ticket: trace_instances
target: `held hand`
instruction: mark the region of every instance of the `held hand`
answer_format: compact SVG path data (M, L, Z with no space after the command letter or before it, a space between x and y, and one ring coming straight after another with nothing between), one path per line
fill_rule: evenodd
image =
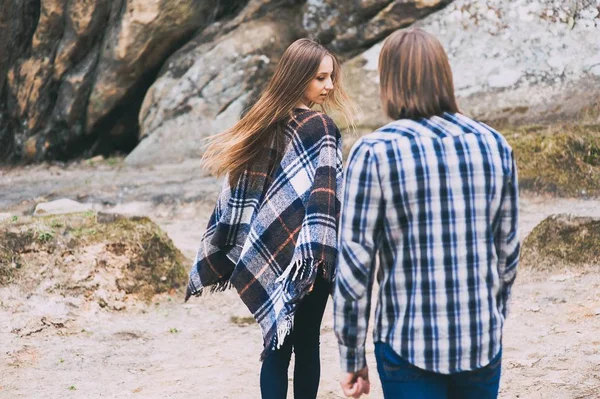
M354 373L347 373L343 374L340 380L340 384L342 388L343 392L346 397L351 397L357 399L363 394L368 394L370 391L370 383L368 375L368 367L364 367L364 368Z

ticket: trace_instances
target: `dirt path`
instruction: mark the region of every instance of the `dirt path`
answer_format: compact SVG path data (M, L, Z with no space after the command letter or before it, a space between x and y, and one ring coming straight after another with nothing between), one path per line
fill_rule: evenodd
M213 177L208 176L202 171L198 160L189 160L182 163L135 168L125 165L122 159L115 158L102 161L83 161L66 165L50 165L46 164L15 168L0 168L0 211L8 210L25 211L39 202L48 201L64 197L79 201L106 206L113 206L126 203L142 201L154 204L182 204L211 200L220 185Z
M131 303L126 311L111 313L89 305L77 298L39 296L11 286L0 288L0 398L236 398L259 398L258 376L261 341L259 328L255 324L245 325L231 320L249 315L238 297L231 291L182 303L180 293L162 296L150 304ZM511 314L505 329L504 368L501 397L509 398L600 398L600 265L583 270L559 270L551 274L537 274L521 270L514 292ZM193 257L210 210L217 182L205 177L194 177L195 164L173 168L157 168L143 172L88 169L59 171L62 177L52 180L48 167L29 170L27 179L17 171L4 171L0 180L0 212L19 212L31 209L35 197L56 198L79 193L79 198L95 203L98 209L147 215L160 224L186 256ZM521 201L523 236L550 213L565 213L600 216L600 201L523 197ZM329 303L322 329L322 381L319 398L342 398L338 385L338 357ZM383 397L377 379L370 338L368 360L371 367L373 391L369 398ZM45 187L45 178L54 182ZM78 188L77 182L89 182Z
M130 398L260 398L258 384L260 334L257 325L240 325L232 322L232 316L245 317L247 313L234 293L228 292L182 304L179 297L162 297L153 304L119 313L73 311L70 306L53 306L42 298L30 298L25 305L17 306L18 299L4 298L0 314L0 398ZM521 273L515 291L511 315L505 329L504 366L501 398L600 398L600 277L597 269L586 272L568 272L552 275ZM338 359L329 305L322 329L322 382L319 398L342 398L337 384ZM382 398L377 381L372 350L369 344L368 360L371 365L374 385L370 398ZM35 323L43 317L49 324L38 332Z

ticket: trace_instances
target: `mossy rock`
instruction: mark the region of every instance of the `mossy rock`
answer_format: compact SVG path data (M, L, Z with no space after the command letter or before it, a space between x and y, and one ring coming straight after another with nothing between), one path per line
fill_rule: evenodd
M600 266L600 218L579 217L563 214L550 216L537 225L524 241L520 263L522 267L535 270L551 270L569 267Z
M49 216L40 218L22 217L17 220L4 221L0 223L0 286L26 279L27 285L32 287L38 285L45 278L41 276L35 282L36 268L45 269L48 263L68 274L73 263L96 263L92 266L81 266L97 272L102 268L118 267L110 289L122 290L129 294L135 294L144 299L149 299L154 295L183 287L187 280L186 259L162 230L148 218L99 217L95 212ZM94 248L93 258L89 259L90 248ZM85 253L89 256L83 260L77 259ZM113 265L107 263L107 259L116 259Z
M503 132L513 148L517 161L519 176L519 183L521 190L542 193L551 193L559 196L572 197L600 197L600 125L570 125L538 126L533 126L510 129L506 128Z

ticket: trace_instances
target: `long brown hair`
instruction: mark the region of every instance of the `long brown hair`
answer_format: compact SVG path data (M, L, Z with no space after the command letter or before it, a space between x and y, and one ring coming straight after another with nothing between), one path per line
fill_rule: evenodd
M401 30L395 32L386 39L382 48L379 59L379 64L381 99L383 109L387 116L394 120L406 118L410 119L427 118L447 112L453 113L458 112L455 96L452 73L446 52L436 37L418 28L410 28Z
M336 56L319 44L309 39L299 39L290 45L283 54L270 81L258 100L240 120L232 128L208 138L209 144L203 156L203 166L217 176L228 174L230 185L234 185L246 168L261 156L266 146L281 133L281 125L293 118L293 109L303 99L305 91L318 72L320 64L324 57L329 56L333 59L333 72L331 76L333 87L322 106L324 113L331 107L339 110L350 127L354 125L355 108L342 87L341 66ZM310 107L314 104L305 104Z

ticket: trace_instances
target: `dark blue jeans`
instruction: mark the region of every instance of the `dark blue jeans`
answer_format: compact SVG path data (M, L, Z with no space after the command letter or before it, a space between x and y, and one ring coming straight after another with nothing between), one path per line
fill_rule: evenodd
M295 399L316 399L320 378L320 327L330 290L330 284L319 274L312 291L299 303L294 320L294 328L292 332L285 340L283 345L277 350L271 352L263 361L260 378L261 395L263 399L286 399L288 388L288 371L292 350L295 354L294 377L293 383Z
M498 395L501 370L501 361L502 351L492 360L490 364L480 369L448 375L440 374L423 370L409 363L398 355L388 344L377 342L375 346L375 356L385 398L400 399L404 398L417 399L495 399Z

